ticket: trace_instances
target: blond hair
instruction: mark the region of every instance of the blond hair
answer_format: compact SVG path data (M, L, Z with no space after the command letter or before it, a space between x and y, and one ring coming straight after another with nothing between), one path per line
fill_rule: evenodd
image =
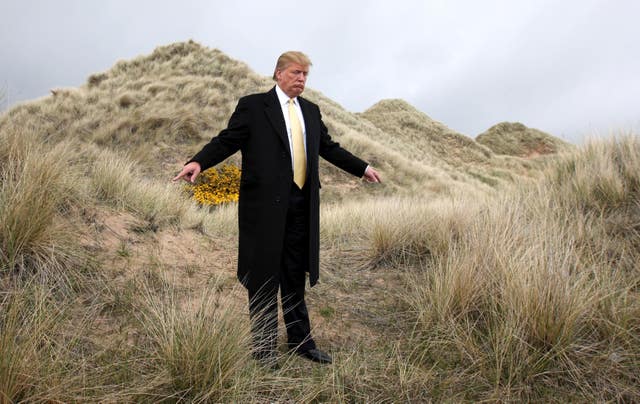
M297 51L289 51L282 54L278 59L274 71L273 76L273 80L277 80L276 75L277 71L286 69L288 65L292 63L296 63L307 67L312 65L312 64L308 56L301 52Z

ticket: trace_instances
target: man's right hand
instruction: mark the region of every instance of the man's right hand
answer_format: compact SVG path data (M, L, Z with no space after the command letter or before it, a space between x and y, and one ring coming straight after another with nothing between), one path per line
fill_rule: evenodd
M199 163L194 161L189 163L184 166L182 170L172 181L175 182L181 178L185 181L193 183L201 171L201 167Z

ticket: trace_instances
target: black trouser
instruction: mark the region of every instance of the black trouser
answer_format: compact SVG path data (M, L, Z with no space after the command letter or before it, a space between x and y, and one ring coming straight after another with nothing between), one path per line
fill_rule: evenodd
M258 354L270 354L277 350L277 316L278 310L277 299L279 289L287 333L289 348L303 351L315 348L315 343L310 335L310 325L308 313L304 299L305 283L306 279L305 274L308 263L308 224L309 216L306 189L301 190L293 183L289 200L279 276L275 279L270 280L258 290L249 290L249 305L254 343L254 348Z

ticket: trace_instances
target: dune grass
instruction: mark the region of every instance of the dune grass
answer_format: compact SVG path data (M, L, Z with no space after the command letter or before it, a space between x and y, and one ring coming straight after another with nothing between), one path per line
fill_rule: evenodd
M491 207L480 211L462 237L424 266L423 272L410 275L410 291L407 301L416 317L415 342L420 346L425 363L435 366L443 373L460 378L451 392L472 400L547 400L558 394L568 400L634 400L638 398L638 347L640 309L637 287L640 280L637 263L640 259L637 226L639 222L637 177L640 146L637 138L629 137L606 143L591 144L581 153L550 169L544 182L498 198Z
M86 352L88 347L86 335L91 316L95 314L92 307L85 307L81 313L75 313L73 298L78 298L69 294L61 294L59 288L37 276L27 276L12 284L10 289L6 287L0 295L0 403L27 402L67 402L90 401L97 391L101 391L104 379L97 377L103 370L90 367L88 359L95 354Z
M401 281L385 292L392 303L377 305L400 323L394 324L396 343L372 340L367 347L351 346L337 352L335 365L315 369L283 353L281 370L271 374L248 359L247 320L223 281L187 287L183 280L145 271L129 275L130 281L110 283L120 272L97 274L113 262L99 259L88 272L66 254L56 255L66 241L77 255L86 254L72 234L60 234L61 227L81 220L73 205L79 202L126 211L144 221L160 224L149 233L198 229L209 236L234 238L235 216L233 205L207 213L189 202L175 185L159 185L137 176L135 163L107 152L95 153L90 166L81 163L70 170L68 162L78 158L62 146L34 153L27 147L17 147L4 132L2 155L22 154L3 163L3 198L28 191L11 183L27 179L36 185L22 201L49 219L35 222L40 230L7 229L3 237L25 234L19 248L4 262L2 311L3 363L0 373L5 400L118 401L235 401L293 400L298 401L493 400L620 400L633 401L638 398L638 337L640 310L638 295L639 152L640 142L633 136L587 146L583 150L549 166L544 178L496 196L470 188L451 196L386 197L324 206L322 214L322 240L326 270L333 266L374 273L399 272ZM43 293L15 281L16 262L21 271L33 274L54 267L57 274L74 273L84 287ZM4 203L3 223L15 223L29 215ZM60 331L71 323L87 337L79 338ZM105 341L104 323L112 335ZM327 282L340 282L335 273ZM221 217L222 224L205 221ZM135 257L119 255L125 263Z
M172 288L165 288L158 293L148 287L143 288L144 296L139 316L140 327L148 342L145 347L149 361L155 367L152 371L162 374L166 374L168 395L196 402L216 402L227 401L244 393L246 386L251 383L253 368L250 361L248 321L239 321L238 316L239 310L231 300L221 297L215 283L204 291L202 296L187 299L185 304L180 304Z
M493 126L477 136L476 142L486 147L495 153L505 155L524 157L535 155L543 155L569 151L573 149L573 145L534 128L529 128L518 122L503 122Z
M56 276L64 276L63 269L76 264L77 250L73 236L68 231L70 225L63 220L66 210L72 205L77 194L73 190L73 175L65 169L72 155L67 144L59 144L51 148L41 146L35 141L36 135L32 130L2 132L0 143L0 273L11 272L23 272L32 269L60 270Z
M57 90L54 96L18 107L0 116L0 402L407 402L526 401L561 402L640 401L640 300L638 295L640 250L640 142L635 135L591 143L556 160L529 160L495 155L454 133L421 163L406 158L408 141L397 138L310 89L308 97L320 103L328 124L343 144L389 173L389 181L377 188L368 187L326 166L322 166L322 282L308 294L315 336L336 358L332 366L316 366L283 351L278 371L262 368L249 358L246 295L236 284L237 212L234 204L202 210L170 179L189 153L222 125L238 95L272 85L221 53L187 43L157 49L152 55L117 64L112 70L91 76L83 89ZM403 120L414 137L424 125L438 126L400 105L402 114L392 115L394 103L387 103L386 118Z
M446 252L450 244L464 233L473 218L481 208L480 204L470 205L466 202L472 197L484 201L488 196L481 192L471 192L466 199L462 199L463 192L456 197L446 197L429 195L409 197L389 197L333 204L323 207L321 214L321 246L334 250L335 260L340 260L356 268L372 268L394 266L404 267L414 265Z
M2 329L0 340L0 401L7 402L34 397L42 377L50 371L58 372L55 361L42 360L47 356L47 351L50 347L46 340L47 335L55 328L58 321L58 315L51 305L47 305L46 299L39 292L24 288L17 293L5 295L0 303L0 322Z

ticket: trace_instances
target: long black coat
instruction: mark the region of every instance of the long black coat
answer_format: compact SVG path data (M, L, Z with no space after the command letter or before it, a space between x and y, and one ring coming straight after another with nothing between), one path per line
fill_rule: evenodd
M272 277L278 277L285 229L286 215L293 178L290 150L285 121L274 87L269 92L250 95L240 99L226 129L222 131L207 144L191 160L199 163L203 171L217 164L239 150L242 154L242 169L239 199L239 242L238 279L248 288L256 290ZM354 156L332 140L322 120L318 106L298 96L306 127L307 163L307 176L306 185L309 189L309 227L308 270L311 287L317 283L319 268L319 191L320 185L318 167L319 156L340 168L356 176L362 177L368 164Z

